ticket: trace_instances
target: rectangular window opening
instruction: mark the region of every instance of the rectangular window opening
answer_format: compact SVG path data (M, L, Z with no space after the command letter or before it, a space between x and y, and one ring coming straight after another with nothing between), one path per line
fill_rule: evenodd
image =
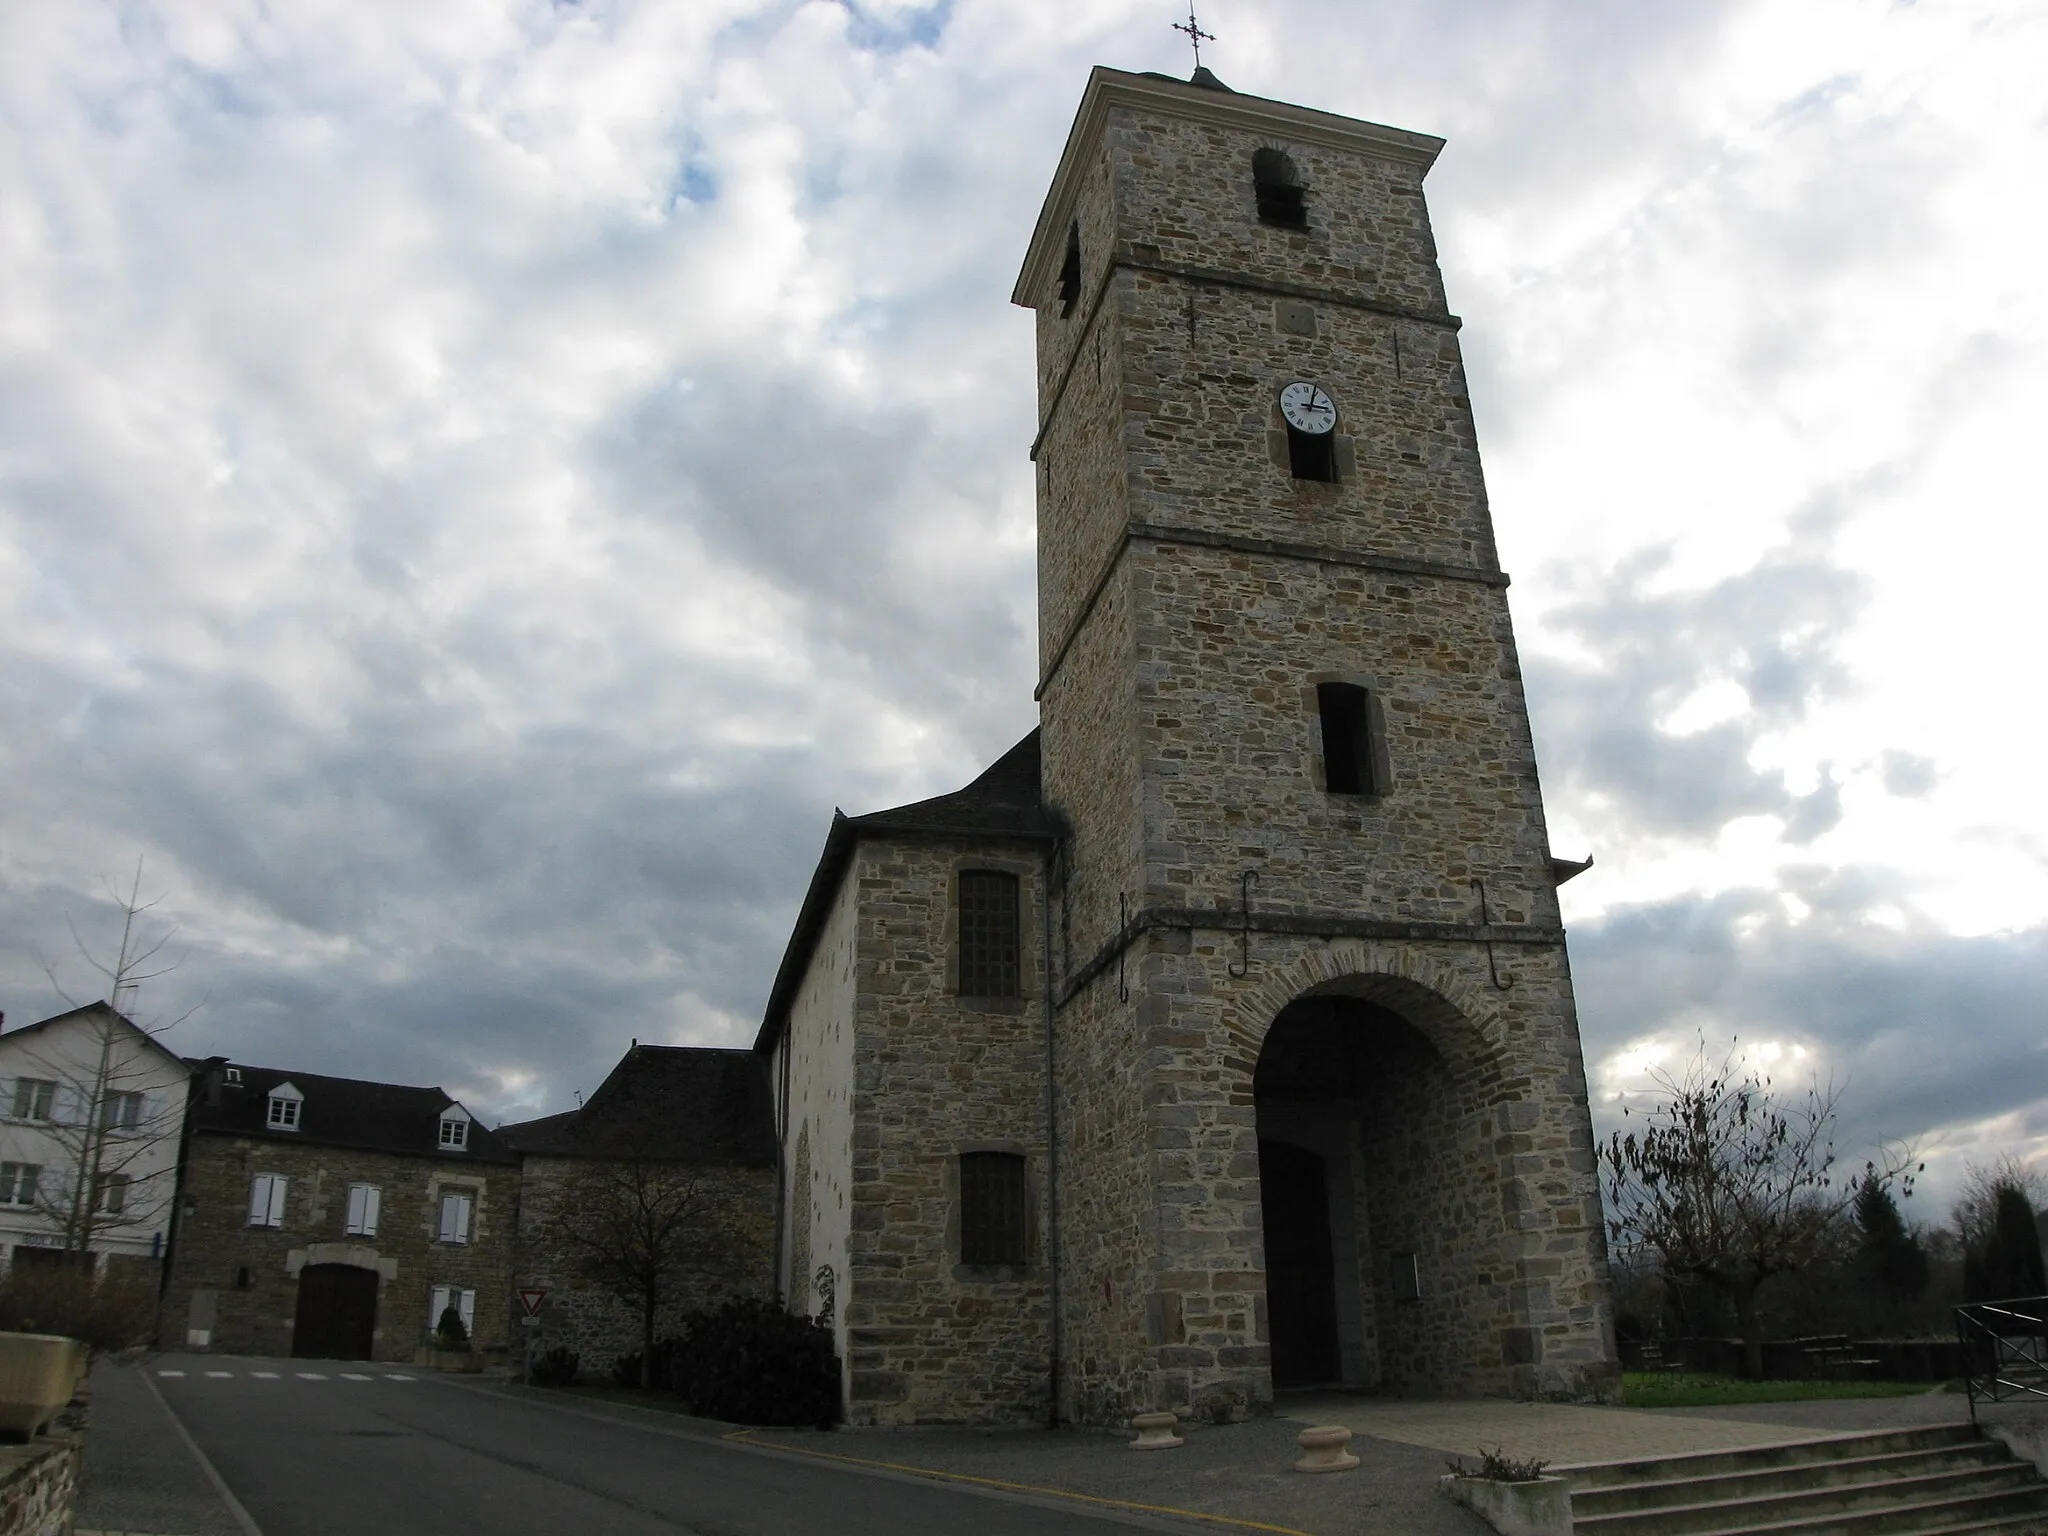
M380 1213L381 1193L377 1185L355 1184L349 1187L345 1226L346 1235L376 1236Z
M1336 483L1335 432L1303 433L1290 423L1286 425L1291 476L1296 479L1327 483Z
M1418 1301L1421 1297L1418 1258L1414 1253L1395 1253L1390 1256L1390 1277L1393 1296L1398 1301Z
M47 1121L51 1119L56 1085L54 1081L22 1078L15 1082L12 1110L13 1119Z
M1354 683L1326 682L1317 685L1326 789L1334 794L1371 795L1381 790L1374 760L1371 699L1368 690Z
M465 1150L468 1122L457 1116L449 1116L440 1120L439 1143L443 1150Z
M469 1242L473 1202L471 1196L464 1194L443 1194L439 1207L438 1241L449 1244L465 1244Z
M137 1128L144 1118L144 1094L137 1092L109 1092L103 1100L101 1124L104 1129L132 1130Z
M19 1206L34 1206L42 1165L8 1162L0 1164L0 1203Z
M1061 306L1061 318L1070 318L1076 309L1080 295L1082 274L1082 261L1077 222L1071 226L1059 282L1058 296Z
M1015 997L1020 995L1021 950L1018 876L1000 871L962 871L958 878L958 917L959 995L970 997Z
M975 1152L961 1155L961 1263L968 1265L1024 1265L1027 1260L1027 1220L1025 1194L1025 1159L1020 1155L995 1152Z

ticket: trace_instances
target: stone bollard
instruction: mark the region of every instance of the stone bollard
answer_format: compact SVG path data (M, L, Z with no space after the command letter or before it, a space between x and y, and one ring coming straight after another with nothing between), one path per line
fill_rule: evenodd
M1358 1467L1359 1459L1344 1448L1352 1437L1352 1431L1342 1425L1326 1425L1304 1429L1296 1438L1306 1454L1293 1465L1296 1471L1314 1473L1338 1472Z
M1129 1444L1132 1450L1151 1450L1178 1447L1184 1444L1184 1439L1173 1433L1177 1417L1171 1412L1161 1411L1135 1415L1131 1423L1138 1432L1138 1438Z

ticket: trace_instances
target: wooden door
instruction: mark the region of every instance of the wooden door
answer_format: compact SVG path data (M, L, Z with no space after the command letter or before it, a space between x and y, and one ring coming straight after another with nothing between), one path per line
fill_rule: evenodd
M1259 1141L1262 1214L1264 1221L1272 1379L1276 1388L1308 1386L1341 1381L1333 1253L1325 1169L1321 1156L1288 1143Z
M295 1357L353 1360L369 1359L372 1353L375 1324L378 1276L376 1271L350 1265L326 1264L306 1266L300 1273L292 1352Z

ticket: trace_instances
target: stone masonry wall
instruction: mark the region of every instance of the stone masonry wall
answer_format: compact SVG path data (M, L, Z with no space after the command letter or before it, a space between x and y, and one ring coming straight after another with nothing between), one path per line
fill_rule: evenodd
M428 1315L434 1286L475 1290L473 1341L480 1350L505 1348L513 1310L512 1244L518 1201L518 1169L511 1164L480 1163L202 1133L191 1138L160 1323L161 1348L203 1347L222 1353L282 1356L291 1354L300 1269L309 1262L352 1262L380 1270L373 1359L407 1361L433 1323ZM251 1227L247 1222L252 1178L265 1173L287 1177L287 1207L280 1228ZM351 1236L345 1231L349 1185L372 1183L382 1191L379 1230L374 1236ZM437 1241L439 1200L442 1193L469 1193L474 1201L469 1243L448 1245ZM211 1311L210 1341L197 1345L187 1334L195 1319Z
M578 1275L572 1254L550 1238L549 1222L576 1194L577 1182L594 1160L528 1155L523 1166L515 1289L537 1287L547 1289L534 1342L540 1350L564 1345L580 1355L580 1370L587 1375L608 1373L620 1357L643 1347L640 1304L614 1295ZM692 1248L656 1315L656 1340L675 1335L688 1311L715 1306L734 1296L757 1297L773 1293L776 1176L773 1166L677 1166L687 1175L701 1180L709 1203L703 1225L704 1240Z
M844 1307L847 1324L850 1420L862 1424L1042 1421L1047 1408L1049 1327L1046 1216L1044 1028L1040 951L1041 867L1037 848L933 841L862 842L853 871L862 896L859 948L861 999L855 1040L852 1217ZM967 869L1004 869L1020 878L1023 996L997 999L962 998L957 986L956 880ZM1021 1266L969 1266L960 1262L960 1155L971 1151L1002 1151L1026 1158L1029 1262Z

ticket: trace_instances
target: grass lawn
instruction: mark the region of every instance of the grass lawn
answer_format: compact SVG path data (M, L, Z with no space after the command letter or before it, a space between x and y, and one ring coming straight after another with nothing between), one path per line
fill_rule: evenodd
M1677 1372L1624 1372L1625 1403L1631 1407L1688 1407L1833 1399L1874 1398L1919 1395L1942 1388L1944 1383L1836 1380L1812 1381L1751 1381L1723 1375Z

